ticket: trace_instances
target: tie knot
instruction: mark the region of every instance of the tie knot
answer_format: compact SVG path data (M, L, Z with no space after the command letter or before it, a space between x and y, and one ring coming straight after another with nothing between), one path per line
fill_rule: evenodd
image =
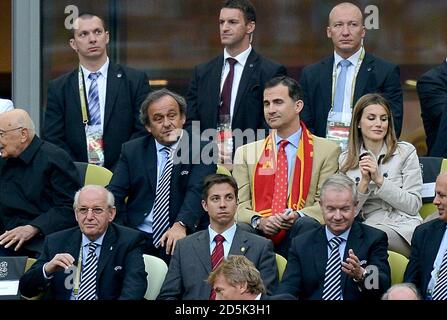
M95 80L102 74L99 72L95 72L97 73L90 73L88 77L90 80Z
M289 143L289 141L287 140L281 140L280 142L279 149L284 149Z
M349 60L343 59L345 60L341 60L339 63L342 68L345 68L351 65L351 62Z
M89 245L89 252L94 252L99 245L100 244L98 244L94 242L90 242Z
M343 240L341 237L335 237L333 238L329 241L329 245L332 250L333 250L338 247L339 247L339 246Z
M172 148L168 147L163 147L162 150L163 151L165 152L168 157L168 158L172 156L173 151Z
M233 67L237 62L237 60L233 58L230 57L226 59L230 66L231 67Z
M217 243L225 241L225 239L221 234L217 234L214 238L214 240L216 243L217 245Z

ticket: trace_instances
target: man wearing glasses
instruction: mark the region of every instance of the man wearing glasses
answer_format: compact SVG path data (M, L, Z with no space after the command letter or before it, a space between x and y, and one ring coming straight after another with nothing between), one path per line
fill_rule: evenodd
M44 236L59 230L74 226L76 222L71 211L71 206L75 192L79 189L80 185L79 175L72 161L66 152L60 148L41 140L35 133L34 125L26 110L17 109L0 114L0 256L23 255L34 257L41 252Z
M43 253L38 260L26 274L20 280L20 292L27 297L33 297L45 291L47 299L68 300L141 300L146 292L147 284L146 275L143 259L144 236L141 232L112 223L116 213L113 194L101 186L93 185L86 185L76 193L73 206L79 227L71 228L48 236L45 242Z

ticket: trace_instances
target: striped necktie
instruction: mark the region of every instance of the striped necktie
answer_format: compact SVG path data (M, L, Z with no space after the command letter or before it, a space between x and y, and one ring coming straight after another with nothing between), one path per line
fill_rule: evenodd
M330 240L329 244L331 251L329 258L327 262L325 275L323 292L322 299L325 300L341 300L341 260L339 252L339 247L343 239L339 237L335 237Z
M214 240L216 244L211 255L211 260L212 270L215 270L223 260L224 258L224 250L223 243L225 239L221 234L217 234L214 238ZM216 294L214 290L211 290L210 300L215 300Z
M442 262L438 273L438 277L435 286L433 290L432 299L435 300L447 300L447 249L444 254Z
M99 72L95 73L90 73L88 77L91 81L91 82L88 95L88 103L90 119L90 125L100 125L101 123L101 117L99 97L99 93L97 81L98 77L102 74Z
M97 271L98 259L95 252L96 249L99 245L93 242L89 242L89 252L87 257L86 262L82 270L80 286L78 298L77 300L96 300L96 285Z
M161 148L167 155L167 160L157 185L156 193L153 210L153 222L152 226L153 230L153 244L157 249L160 245L160 240L164 232L168 229L169 225L169 205L170 187L171 175L173 167L173 158L172 149L168 147Z

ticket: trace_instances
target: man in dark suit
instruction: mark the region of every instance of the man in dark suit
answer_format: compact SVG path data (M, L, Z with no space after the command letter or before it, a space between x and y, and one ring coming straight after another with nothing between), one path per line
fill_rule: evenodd
M44 292L47 299L68 300L141 300L146 292L147 282L142 253L144 238L140 232L112 223L116 213L113 195L101 186L87 185L76 193L73 207L79 226L52 234L46 238L43 253L29 271L24 274L20 281L20 293L27 297L32 297Z
M397 137L399 137L402 129L403 111L403 100L399 67L389 62L365 52L363 45L365 30L362 13L358 7L350 3L345 2L334 7L329 16L329 25L327 29L327 36L332 40L334 47L334 54L314 64L308 66L303 69L300 80L301 85L304 92L304 108L300 115L313 134L323 137L327 137L327 128L328 122L343 122L350 123L352 109L359 98L368 93L381 93L390 102ZM348 63L344 85L337 85L337 80L341 80L342 62ZM340 95L340 110L336 110L334 102L338 100L336 95ZM341 112L338 116L334 111Z
M442 64L432 69L425 73L418 79L417 86L417 90L420 102L421 110L421 114L426 135L426 141L428 149L428 156L447 158L447 143L445 143L445 137L447 133L447 61L444 61Z
M327 179L322 185L320 203L326 225L307 232L294 238L291 245L286 269L278 289L277 293L288 293L304 300L339 300L380 299L381 295L390 287L390 269L387 259L387 235L382 231L361 223L355 220L357 201L357 191L355 183L343 174L335 174Z
M0 256L18 255L36 257L42 250L45 235L67 228L75 226L76 222L72 213L73 196L81 186L78 173L72 161L66 152L60 148L42 140L35 134L35 127L28 113L22 109L16 109L0 114Z
M43 138L65 149L70 155L74 161L87 162L101 165L113 170L119 156L122 143L145 133L138 118L139 107L149 92L150 88L145 73L113 63L108 59L106 46L109 42L109 35L103 19L95 15L87 14L81 14L75 21L70 45L78 54L80 67L50 82L48 89L48 98L45 116ZM100 109L92 110L96 105Z
M283 66L265 58L255 52L250 43L255 29L256 15L254 6L247 0L229 0L224 2L219 18L221 44L224 46L224 52L210 61L195 67L186 98L188 107L187 114L187 127L191 126L193 121L200 121L200 131L207 129L218 129L227 128L231 130L238 129L243 130L252 129L256 135L256 129L268 129L263 114L263 91L265 82L276 76L286 74L286 70ZM239 146L232 146L228 152L221 148L220 162L231 163L232 153ZM223 94L226 79L229 74L233 75L230 98ZM230 66L231 58L236 60L234 67ZM246 143L258 139L254 134L251 141L242 141ZM236 144L241 142L235 140Z
M446 228L447 224L447 174L443 173L438 176L435 189L436 193L433 203L438 207L439 218L422 224L416 228L412 238L411 253L404 277L404 281L414 283L424 299L447 300L447 294L445 290L447 281L446 267L447 263L447 232ZM444 283L444 295L437 293L438 287L442 287Z
M208 282L216 293L216 300L296 300L294 296L288 294L284 294L275 296L267 296L264 284L259 271L256 268L253 263L244 256L240 255L232 255L226 259L214 270L210 274L208 278Z
M172 257L167 274L159 295L157 299L203 300L215 298L212 288L207 282L208 274L217 268L223 260L231 255L242 255L251 261L259 271L267 291L271 293L275 289L277 282L277 269L275 257L271 241L238 228L234 221L237 205L237 196L238 190L236 182L231 176L216 174L206 178L203 189L202 206L208 213L210 220L209 228L189 236L179 241ZM215 258L221 248L219 258ZM219 240L219 236L224 238Z
M204 159L208 156L201 147L199 138L190 136L187 131L182 130L185 119L186 103L184 98L166 89L162 89L150 93L141 106L141 121L151 134L128 142L123 145L121 155L108 188L115 195L118 210L117 221L144 232L147 238L145 253L158 256L168 261L175 247L176 241L195 231L206 215L201 206L200 198L204 177L217 171L212 158Z

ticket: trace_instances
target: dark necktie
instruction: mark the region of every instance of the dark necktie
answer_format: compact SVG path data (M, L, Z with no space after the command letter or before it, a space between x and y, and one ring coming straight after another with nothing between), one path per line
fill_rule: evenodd
M89 252L84 266L83 267L81 277L80 287L79 291L78 300L96 300L96 285L97 271L98 259L95 252L96 249L99 245L93 242L89 242Z
M223 260L224 256L224 250L223 243L225 239L222 235L218 234L213 238L216 244L216 245L213 250L211 257L212 270L215 270ZM215 300L216 292L212 289L210 297L210 300Z
M432 299L435 300L447 300L447 249L444 254L442 262L438 273L438 277L435 286L433 290Z
M153 232L153 244L157 249L160 245L160 239L164 232L168 229L169 225L169 208L170 186L171 176L173 165L173 158L172 149L168 147L164 147L162 150L167 154L167 160L162 173L157 184L156 196L155 198L153 210L153 222L152 226Z
M91 81L91 84L89 89L88 98L88 103L90 119L90 125L97 125L101 124L100 102L99 101L99 92L98 87L97 80L101 73L97 72L98 73L90 73L88 77Z
M219 120L225 117L226 116L230 116L231 104L231 95L233 83L234 73L234 66L237 61L236 59L232 58L227 58L227 61L229 65L230 69L223 86L221 94L221 105L219 109Z
M324 282L324 286L322 298L324 300L341 300L341 260L339 252L339 247L343 239L339 237L335 237L330 240L329 245L331 249L330 256L327 262L325 275Z

